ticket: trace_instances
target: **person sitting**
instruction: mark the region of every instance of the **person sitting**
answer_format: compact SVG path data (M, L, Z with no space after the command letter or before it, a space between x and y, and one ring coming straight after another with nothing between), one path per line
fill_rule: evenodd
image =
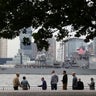
M30 89L30 86L27 80L26 81L26 77L24 76L22 81L21 82L21 86L23 90L27 90Z
M38 85L38 87L42 87L42 90L46 90L47 88L47 84L44 78L44 77L41 78L42 84L40 85Z
M95 90L95 83L93 78L91 78L91 83L89 85L88 83L90 90Z
M84 90L84 84L81 80L80 77L77 82L77 90Z

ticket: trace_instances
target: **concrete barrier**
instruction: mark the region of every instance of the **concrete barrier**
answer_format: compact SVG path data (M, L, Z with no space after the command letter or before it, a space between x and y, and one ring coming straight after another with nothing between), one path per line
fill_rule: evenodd
M48 92L50 91L38 91L40 92L34 91L34 92L27 90L29 91L25 91L21 90L23 91L2 91L0 92L0 96L96 96L96 91L90 91L92 90L87 91L89 90L85 91L84 90L82 91L77 90L75 91L67 91L69 90L65 91L66 90L59 91L55 91L55 90Z

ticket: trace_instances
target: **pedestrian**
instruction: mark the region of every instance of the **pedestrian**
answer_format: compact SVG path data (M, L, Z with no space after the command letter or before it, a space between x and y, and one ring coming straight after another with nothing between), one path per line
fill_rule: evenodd
M58 77L58 75L56 75L55 70L52 71L51 82L51 90L57 90Z
M46 90L47 88L47 84L44 78L44 77L41 78L42 84L37 87L42 87L42 90Z
M13 86L14 90L18 90L18 87L21 86L20 83L19 79L20 75L19 73L16 73L16 76L13 80Z
M77 80L76 73L74 71L72 74L73 78L72 83L72 89L75 90L77 89Z
M91 81L89 85L88 83L90 90L95 90L95 83L93 78L90 79Z
M80 90L84 90L84 84L81 80L80 77L77 82L77 89Z
M30 86L28 81L27 81L25 76L23 76L23 80L21 82L21 86L23 90L27 90L30 89Z
M68 79L65 69L63 72L62 84L63 82L63 90L67 90L67 87Z

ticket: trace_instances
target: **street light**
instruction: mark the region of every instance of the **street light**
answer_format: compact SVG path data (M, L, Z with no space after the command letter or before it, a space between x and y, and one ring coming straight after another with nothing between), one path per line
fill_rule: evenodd
M20 55L20 64L23 64L22 52L22 46L23 42L21 42L20 47L20 53L19 51Z
M23 64L22 59L22 49L20 49L20 64Z

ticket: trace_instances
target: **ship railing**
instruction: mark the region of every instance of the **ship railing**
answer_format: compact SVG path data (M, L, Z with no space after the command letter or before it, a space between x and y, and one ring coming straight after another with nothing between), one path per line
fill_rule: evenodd
M14 90L12 85L8 86L9 85L5 86L7 85L1 85L0 88L0 90ZM30 91L31 89L34 93L34 91L38 91L42 90L42 88L37 86L30 86ZM58 86L57 88L58 92L60 90L62 90L62 86ZM89 90L89 86L84 86L84 90ZM51 86L47 86L47 90L51 91ZM68 90L72 90L72 86L68 86L67 89ZM21 86L20 88L19 86L19 90L22 90Z

